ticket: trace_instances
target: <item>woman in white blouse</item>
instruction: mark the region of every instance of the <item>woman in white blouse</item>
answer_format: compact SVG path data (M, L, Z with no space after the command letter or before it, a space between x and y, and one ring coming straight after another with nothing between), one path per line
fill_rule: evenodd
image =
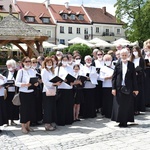
M6 80L11 80L13 84L10 84L6 86L5 87L7 91L7 99L6 97L7 110L8 120L12 121L10 123L10 125L15 125L17 124L13 121L15 120L19 120L19 107L14 105L13 106L12 100L15 94L15 92L17 89L18 88L14 85L13 81L14 83L16 78L17 73L16 66L16 61L12 59L8 60L7 60L6 64L7 68L2 74L8 79ZM9 126L9 121L8 124Z
M41 73L42 79L44 85L43 90L43 113L44 111L43 118L43 123L45 123L45 130L50 131L55 130L55 125L54 127L52 123L56 123L56 101L55 96L46 96L46 91L49 89L55 89L56 87L57 86L61 84L61 82L54 83L50 82L51 79L55 77L54 70L53 61L50 57L46 57L43 63L42 69L43 68Z
M93 66L91 66L92 62L92 57L89 55L88 55L84 57L85 64L83 68L84 75L87 77L87 81L85 82L84 91L83 89L84 93L84 103L85 104L81 105L81 109L83 109L83 118L92 118L96 117L95 99L95 89L97 82L97 75L96 68Z
M32 69L31 68L31 59L28 57L24 57L22 60L23 65L24 67L18 71L15 83L15 85L19 87L21 105L20 108L20 121L22 125L22 133L26 133L34 131L31 127L30 129L30 121L35 122L36 117L35 106L35 100L34 89L29 86L31 86L30 79L30 78L35 77L36 77L36 72ZM37 82L32 85L38 87L38 82ZM29 89L30 88L32 89Z
M58 86L57 104L57 124L62 126L72 124L73 122L73 103L74 105L73 98L73 88L71 83L69 84L68 85L65 81L66 77L68 74L73 75L73 68L69 66L68 67L68 63L69 59L67 55L64 55L61 60L62 66L58 66L55 70L55 74L64 80L61 85Z
M4 76L0 74L0 126L1 126L8 123L7 115L6 106L6 101L4 99L4 90L3 83L4 85L7 81L6 77L4 77ZM1 133L3 131L1 130L0 130Z

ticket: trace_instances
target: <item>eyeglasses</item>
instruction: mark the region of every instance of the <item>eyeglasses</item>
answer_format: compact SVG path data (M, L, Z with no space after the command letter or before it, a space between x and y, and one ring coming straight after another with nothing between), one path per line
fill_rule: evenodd
M32 62L33 64L38 62Z
M99 56L104 55L102 54L96 54Z
M23 61L26 63L31 63L31 61Z

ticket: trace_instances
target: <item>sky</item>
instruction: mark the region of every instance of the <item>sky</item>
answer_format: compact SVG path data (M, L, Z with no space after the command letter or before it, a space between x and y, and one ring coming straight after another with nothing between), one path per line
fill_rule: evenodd
M97 7L101 8L105 6L106 6L106 11L112 14L113 15L115 15L115 11L114 4L115 4L117 0L50 0L50 3L55 4L64 4L65 2L69 2L70 6L71 5L79 6L83 3L84 6ZM17 0L20 1L28 1L32 2L30 1L35 2L43 2L46 0Z

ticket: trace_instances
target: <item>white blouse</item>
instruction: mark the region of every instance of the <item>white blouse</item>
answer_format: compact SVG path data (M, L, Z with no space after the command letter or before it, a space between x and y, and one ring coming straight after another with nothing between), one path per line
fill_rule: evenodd
M56 67L55 71L55 75L58 76L64 80L65 80L65 79L67 75L68 74L73 75L73 69L71 67L67 66L65 67L62 66L60 67L61 68L57 67ZM71 86L64 82L62 82L61 85L58 86L58 89L72 89L72 86ZM59 68L59 73L58 74L58 69Z
M6 83L7 81L6 77L2 75L0 73L0 76L4 77L2 78L4 79L0 79L0 96L4 96L4 87L2 85Z
M10 72L9 70L7 79L10 80L14 80L15 82L14 76L13 78L14 72ZM9 87L8 88L8 92L15 92L15 86L11 86Z
M36 77L36 72L32 69L31 68L27 70L26 71L23 67L23 69L20 69L17 74L15 84L18 88L19 86L19 91L22 92L29 93L35 91L32 89L28 90L28 87L21 87L21 84L24 83L29 83L31 77Z
M139 56L137 59L136 57L133 61L135 68L138 66L139 66L140 58Z
M122 85L125 85L125 76L127 71L127 67L128 63L123 63L122 61Z
M96 67L92 66L89 67L85 66L84 65L83 70L84 75L85 77L88 72L89 74L90 79L93 75L94 76L96 77L95 80L97 80L98 76L97 77ZM96 84L92 84L91 79L90 81L86 81L85 84L84 88L86 89L95 88L96 86Z
M48 71L48 70L44 68L45 69L42 69L41 73L42 81L44 85L43 90L44 93L45 91L46 93L47 89L51 89L56 88L56 87L52 85L53 83L48 81L52 80L51 79L55 77L55 73L54 75L51 71Z

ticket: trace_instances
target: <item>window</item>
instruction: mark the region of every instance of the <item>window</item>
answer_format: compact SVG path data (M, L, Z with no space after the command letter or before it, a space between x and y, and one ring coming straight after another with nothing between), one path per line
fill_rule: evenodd
M84 30L84 34L88 34L88 28L85 28Z
M109 36L109 29L106 29L106 36Z
M99 27L96 27L96 33L99 33Z
M77 32L75 33L80 34L80 28L77 28L76 32L77 30Z
M117 34L121 34L121 30L119 29L117 29Z
M47 34L50 38L51 36L51 31L49 30L48 29Z
M73 14L71 14L70 17L71 20L75 20L75 15Z
M81 13L78 17L79 20L84 20L83 14L82 16Z
M64 39L60 39L60 44L65 44L65 40Z
M88 40L89 38L88 34L87 36L86 34L84 37L85 40Z
M65 19L69 18L68 17L67 14L62 14L62 18Z
M26 17L27 22L34 22L34 17Z
M72 27L68 27L68 33L71 34L72 34Z
M48 18L42 18L42 22L45 23L50 23L50 19Z
M60 33L64 33L64 27L62 26L60 26Z

